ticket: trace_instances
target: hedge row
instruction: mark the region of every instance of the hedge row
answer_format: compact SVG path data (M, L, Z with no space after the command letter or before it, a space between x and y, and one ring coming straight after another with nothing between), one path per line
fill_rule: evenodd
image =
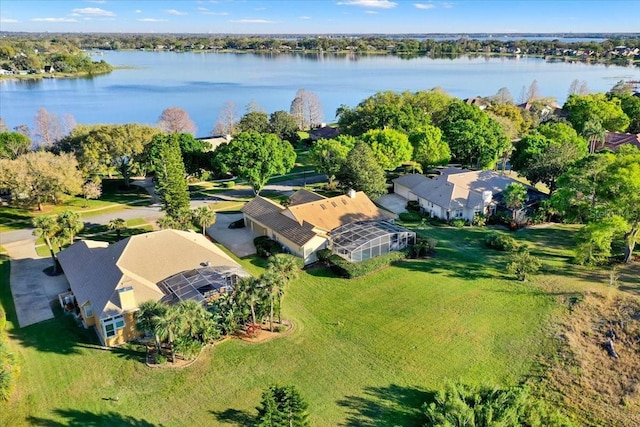
M9 400L13 390L16 378L19 372L17 362L15 356L10 352L6 343L6 335L5 331L6 323L5 311L0 306L0 400Z
M384 255L379 256L360 262L351 262L335 254L328 257L327 261L329 264L331 269L336 275L347 278L353 278L360 277L382 268L390 265L397 261L404 259L406 255L405 251L395 251Z
M254 239L254 244L256 248L256 252L258 256L264 258L268 258L273 255L280 253L282 253L282 245L266 236L259 236Z

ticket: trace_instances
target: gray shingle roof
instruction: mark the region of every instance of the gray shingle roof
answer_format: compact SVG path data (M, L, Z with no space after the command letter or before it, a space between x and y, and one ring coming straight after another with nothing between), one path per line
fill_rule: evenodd
M398 184L411 189L412 188L430 179L420 174L408 174L399 177L393 180L393 184Z

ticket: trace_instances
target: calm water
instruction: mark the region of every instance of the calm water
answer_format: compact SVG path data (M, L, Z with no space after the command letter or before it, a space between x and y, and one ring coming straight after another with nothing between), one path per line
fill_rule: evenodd
M279 55L257 54L165 53L137 52L107 52L102 58L113 65L134 67L91 79L45 79L37 82L17 81L0 81L0 114L10 128L23 123L32 125L35 112L42 107L58 114L72 113L78 123L155 123L164 108L177 106L187 111L198 126L197 136L208 136L226 100L236 102L238 116L243 114L247 104L254 100L267 111L288 110L298 88L305 88L318 94L328 123L334 119L336 109L342 104L353 106L378 91L424 90L439 86L454 96L462 98L495 94L502 87L507 87L517 101L523 85L527 87L536 78L542 96L554 96L562 104L573 79L585 80L592 91L607 91L620 79L640 80L640 68L557 62L549 63L537 58L482 58L434 59L426 58L404 59L392 56Z

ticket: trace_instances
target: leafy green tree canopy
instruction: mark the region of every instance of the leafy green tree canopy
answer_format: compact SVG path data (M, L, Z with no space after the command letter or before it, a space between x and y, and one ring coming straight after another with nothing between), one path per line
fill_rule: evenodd
M294 145L299 139L297 131L299 130L296 120L292 115L285 111L281 110L272 113L269 117L269 132L277 135L281 139L289 142Z
M532 183L542 182L547 185L552 193L556 188L556 181L560 175L568 170L574 162L584 157L588 152L587 141L578 135L572 127L564 123L557 123L545 124L526 135L519 141L515 143L515 149L511 157L512 168L517 170L519 174L525 177Z
M432 123L432 116L439 116L453 98L441 91L433 90L413 93L409 92L398 93L390 91L380 92L362 101L354 109L343 105L337 110L338 122L341 132L356 136L374 129L381 130L390 128L406 133Z
M453 159L465 166L476 166L484 169L493 167L504 152L511 149L511 142L499 124L476 106L467 104L456 99L449 106L443 120L440 121L439 126L443 133L443 139L448 143Z
M332 184L335 177L345 161L351 148L341 143L339 139L321 139L313 144L309 150L307 159L311 165L313 165L316 171L327 175L330 184Z
M133 123L121 125L109 124L105 125L77 126L71 133L56 144L55 151L74 153L83 172L91 176L108 174L111 178L113 168L119 169L125 180L127 186L132 165L142 153L145 148L159 132L157 128Z
M620 99L616 98L607 99L606 95L602 93L597 94L581 95L570 95L562 109L568 113L567 118L577 132L582 134L586 122L594 120L599 120L605 129L611 131L622 132L626 130L630 122L629 118L622 109Z
M0 158L14 159L23 154L25 154L31 149L31 140L24 134L17 132L0 132Z
M565 217L586 222L588 226L583 233L581 241L594 249L594 255L586 256L580 255L586 261L609 256L606 249L616 240L622 240L625 262L630 262L640 230L640 150L631 146L623 147L615 154L605 153L592 155L566 172L559 180L559 191L552 197L552 202Z
M386 184L386 177L384 171L377 161L371 148L365 142L359 141L349 153L344 163L337 176L341 187L344 189L352 189L356 191L362 191L374 200L387 193Z
M413 148L406 134L393 129L375 130L368 131L359 137L360 139L370 145L375 157L382 168L386 170L393 170L400 166L404 163L410 161L413 153Z
M264 133L269 132L269 117L267 113L263 111L249 111L243 115L238 123L238 127L241 132L247 132L252 131L260 133Z
M262 427L307 427L311 424L308 419L308 405L300 393L295 386L285 386L271 385L263 392L262 396L261 405L258 409L257 426Z
M272 176L285 174L291 170L295 163L296 153L290 144L283 141L274 134L262 134L255 132L241 132L230 142L219 147L214 154L214 163L224 172L229 172L248 180L257 195Z
M19 204L30 206L36 205L40 211L43 203L50 201L57 203L63 195L75 195L81 193L83 181L82 175L78 169L78 164L73 155L66 153L56 155L50 152L39 151L37 152L30 152L20 156L13 160L5 159L0 159L0 188L9 190L13 201Z
M448 144L442 140L442 133L440 129L434 126L426 125L419 130L413 131L409 136L409 140L413 148L413 160L419 163L424 171L436 166L448 164L451 158L451 154Z

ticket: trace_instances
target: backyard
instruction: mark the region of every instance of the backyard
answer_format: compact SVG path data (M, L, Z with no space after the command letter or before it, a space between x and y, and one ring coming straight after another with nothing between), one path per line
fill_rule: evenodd
M555 351L555 343L549 337L550 320L567 312L569 300L587 290L604 289L607 273L571 265L573 226L559 226L519 231L513 235L521 242L526 242L545 263L544 273L526 283L516 282L504 274L506 254L483 248L484 228L423 227L417 230L440 241L434 259L409 260L357 280L338 279L324 268L310 268L286 290L283 316L294 321L295 329L291 335L259 344L230 340L205 351L194 365L184 370L148 369L142 362L144 355L135 345L110 351L101 350L93 333L77 327L70 318L59 313L55 319L17 330L8 284L8 260L0 259L0 297L9 319L9 336L22 364L17 390L9 403L0 403L0 425L64 425L90 421L98 425L250 425L262 390L271 383L295 384L309 402L312 425L325 426L345 425L362 426L422 425L418 409L448 377L471 383L515 384L537 371L539 356ZM252 274L260 274L265 261L252 257L239 261ZM621 272L621 288L637 291L633 276Z

